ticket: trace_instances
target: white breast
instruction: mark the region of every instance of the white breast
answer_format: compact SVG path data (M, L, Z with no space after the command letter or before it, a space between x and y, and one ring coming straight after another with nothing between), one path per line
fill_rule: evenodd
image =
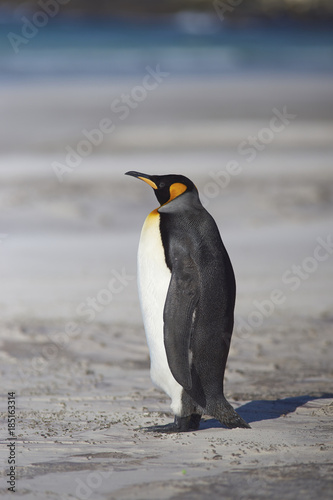
M172 375L168 364L165 349L163 335L163 311L171 276L171 273L166 264L159 226L159 215L156 209L147 218L142 229L138 252L138 283L141 306L144 324L151 361L151 377L153 382L167 393L171 397L172 401L171 407L174 412L179 414L181 407L181 396L182 388L176 381Z

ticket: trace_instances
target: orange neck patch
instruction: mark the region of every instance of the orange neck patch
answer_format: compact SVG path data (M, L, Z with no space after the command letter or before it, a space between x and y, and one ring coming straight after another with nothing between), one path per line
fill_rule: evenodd
M149 223L153 222L155 219L155 218L160 216L159 212L158 214L158 210L157 208L155 209L151 212L149 214L146 220L146 224L147 222Z
M185 184L181 183L173 183L170 187L170 199L167 201L169 202L171 201L183 193L187 190L187 186Z

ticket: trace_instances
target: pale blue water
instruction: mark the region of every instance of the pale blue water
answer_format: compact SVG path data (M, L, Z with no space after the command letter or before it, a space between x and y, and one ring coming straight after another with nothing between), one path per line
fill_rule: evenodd
M25 43L18 43L16 54L8 37L9 33L22 36L23 22L9 23L0 17L0 82L29 80L33 79L126 77L144 73L147 65L154 67L159 64L161 69L175 76L191 75L195 76L258 72L333 73L333 30L328 26L303 28L293 25L252 25L235 28L222 23L216 16L199 18L183 15L146 22L125 20L93 21L58 19L50 19L44 27L38 28L37 33Z

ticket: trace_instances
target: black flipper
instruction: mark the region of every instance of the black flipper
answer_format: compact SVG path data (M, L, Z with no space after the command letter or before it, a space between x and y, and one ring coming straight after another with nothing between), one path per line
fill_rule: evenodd
M198 302L199 289L196 270L194 264L188 256L185 263L183 257L181 266L173 266L171 279L164 308L164 341L169 367L176 381L186 390L190 390L192 386L191 370L190 349L191 336L195 320L195 309Z

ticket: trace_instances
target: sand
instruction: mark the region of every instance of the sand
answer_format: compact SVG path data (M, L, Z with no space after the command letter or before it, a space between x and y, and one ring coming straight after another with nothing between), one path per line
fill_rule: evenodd
M66 145L75 148L82 137L82 128L93 129L100 120L109 116L109 104L130 82L109 86L97 82L81 85L78 93L73 84L62 85L61 94L55 85L3 87L2 111L8 125L2 137L0 165L1 353L2 498L53 499L249 499L330 499L333 491L333 333L332 294L333 270L332 227L333 220L332 117L332 82L331 78L269 77L264 79L188 82L171 80L150 96L109 137L59 182L51 166L56 161L64 163ZM168 397L153 387L149 375L149 360L136 289L136 250L143 219L157 205L152 191L144 184L123 175L128 169L153 173L183 172L197 184L206 206L216 220L234 266L237 282L236 322L226 375L226 396L252 428L229 430L207 415L197 432L169 435L145 433L142 427L172 421ZM7 491L6 475L9 471L7 393L14 391L16 398L16 496ZM270 139L252 160L237 148L250 135ZM264 134L276 110L284 110L296 116L279 132ZM95 310L88 302L95 299Z

